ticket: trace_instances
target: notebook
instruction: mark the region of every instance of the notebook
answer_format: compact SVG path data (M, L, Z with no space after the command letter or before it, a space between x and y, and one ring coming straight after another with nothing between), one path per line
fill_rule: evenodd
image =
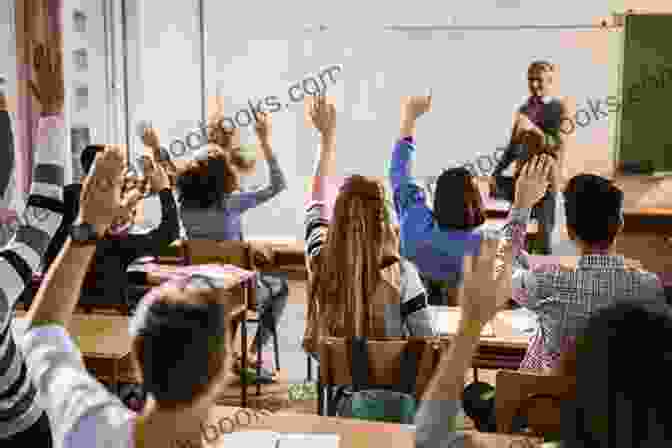
M280 433L269 431L260 430L258 431L241 431L222 435L222 447L231 446L233 447L244 446L264 448L311 448L318 446L321 448L339 448L340 436L336 434L289 433Z

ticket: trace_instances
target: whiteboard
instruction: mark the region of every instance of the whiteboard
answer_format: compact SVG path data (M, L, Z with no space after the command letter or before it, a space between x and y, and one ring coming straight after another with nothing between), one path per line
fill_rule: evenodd
M304 203L315 159L318 137L305 124L304 104L289 104L287 90L289 86L326 67L340 64L342 69L328 91L337 101L337 164L339 176L354 173L386 177L393 146L399 133L400 100L403 95L424 94L430 86L434 93L433 111L418 122L418 151L414 171L417 177L437 176L444 169L474 161L480 155L490 154L508 142L514 109L527 98L527 66L534 59L547 59L559 67L555 94L570 98L590 116L589 99L607 99L609 66L600 52L607 48L608 31L602 30L552 30L388 31L353 27L309 33L299 27L294 31L256 28L254 35L244 34L234 25L217 31L217 41L229 35L229 41L244 36L252 39L237 45L208 45L206 64L208 96L215 95L217 88L222 93L227 115L246 107L248 103L271 95L279 97L287 106L273 115L273 144L289 182L289 188L271 202L247 213L244 222L246 237L303 238ZM602 117L583 127L577 126L575 141L580 144L595 141L597 133L608 135L608 120ZM248 181L252 184L264 182L267 170L262 165L257 177ZM243 131L243 139L254 143L252 127Z

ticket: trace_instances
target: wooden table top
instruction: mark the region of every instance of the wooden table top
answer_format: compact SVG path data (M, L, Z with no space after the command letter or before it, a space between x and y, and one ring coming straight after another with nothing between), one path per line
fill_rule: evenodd
M508 311L500 311L493 320L485 326L481 335L480 345L495 347L506 347L520 349L526 349L532 332L525 332L523 327L532 327L533 322L522 322L526 319L519 310ZM437 317L441 335L453 335L457 332L461 311L459 307L438 307L438 312Z
M84 357L92 358L121 359L130 353L132 338L129 333L129 316L123 316L92 314L77 314L72 317L69 329L71 336L75 339ZM27 323L24 311L17 311L14 325L17 335L23 334Z
M202 274L212 279L218 288L225 289L230 289L254 278L255 272L244 270L232 265L210 264L184 266L164 264L147 263L133 268L137 271L145 272L147 276L147 280L150 284L159 285L166 281L185 275Z
M415 448L415 427L411 425L401 425L342 418L320 416L312 414L296 414L285 412L279 412L272 415L259 415L259 420L251 425L239 428L240 431L253 430L267 430L282 433L292 433L335 434L340 436L339 448L357 448L380 447L384 446L388 448ZM522 437L513 435L480 433L473 431L466 431L468 435L481 443L482 448L508 448L512 441ZM221 419L229 418L235 422L235 415L241 408L221 406L215 406L211 412L209 420L215 427ZM224 441L221 436L205 446L209 448L224 448ZM243 422L247 421L245 414L240 414L239 420ZM230 424L223 422L222 427L231 428Z

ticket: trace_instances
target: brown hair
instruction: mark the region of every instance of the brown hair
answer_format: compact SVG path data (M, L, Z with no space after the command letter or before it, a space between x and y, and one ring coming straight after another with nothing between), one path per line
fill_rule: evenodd
M175 388L175 381L190 382L179 387L189 399L176 399L163 396L157 392L152 393L160 408L176 410L190 407L200 399L212 392L223 379L230 354L230 322L227 312L224 327L224 341L216 334L205 332L192 332L186 324L170 322L168 317L162 316L161 331L146 335L141 333L133 338L132 347L132 360L144 383L152 385L151 389L169 391ZM152 299L150 306L167 305L203 320L205 311L203 305L222 305L218 290L214 288L181 289L177 292L166 293L168 287L157 291L158 296ZM184 337L191 338L194 343L207 347L201 354L187 359L180 355L178 347L184 347ZM206 372L207 381L196 380L197 375L181 375L185 370ZM217 310L222 307L212 307ZM192 338L202 339L197 341ZM188 376L193 378L189 381ZM150 363L152 368L148 369Z
M367 299L374 293L381 279L380 271L382 267L386 249L392 244L397 245L391 225L389 213L386 206L384 185L377 180L357 175L348 178L341 189L335 203L332 220L327 232L326 241L318 258L311 267L313 274L310 284L311 302L319 305L319 313L315 317L321 321L318 326L325 329L328 335L338 335L343 332L353 335L366 335L372 331L372 309Z
M555 72L555 66L551 63L547 61L543 60L536 60L531 63L528 68L528 73L532 73L541 71L542 72Z
M466 168L461 167L447 170L443 172L437 181L434 202L434 216L440 227L446 229L454 229L469 230L479 226L485 222L486 217L481 195L473 176Z
M218 151L206 160L196 161L179 176L176 183L179 194L181 206L187 208L208 208L215 204L219 203L224 196L233 192L238 188L239 180L239 174L231 159L230 154L225 151Z

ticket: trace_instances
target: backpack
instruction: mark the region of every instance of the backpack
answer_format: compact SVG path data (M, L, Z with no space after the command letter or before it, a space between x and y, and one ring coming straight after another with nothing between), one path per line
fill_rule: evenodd
M417 405L415 397L416 380L418 359L417 354L409 350L408 345L403 354L401 362L401 381L399 385L373 389L367 388L368 378L368 346L366 337L353 337L351 346L352 354L352 372L353 384L351 388L343 387L338 390L334 399L337 416L364 420L403 424L413 424Z

